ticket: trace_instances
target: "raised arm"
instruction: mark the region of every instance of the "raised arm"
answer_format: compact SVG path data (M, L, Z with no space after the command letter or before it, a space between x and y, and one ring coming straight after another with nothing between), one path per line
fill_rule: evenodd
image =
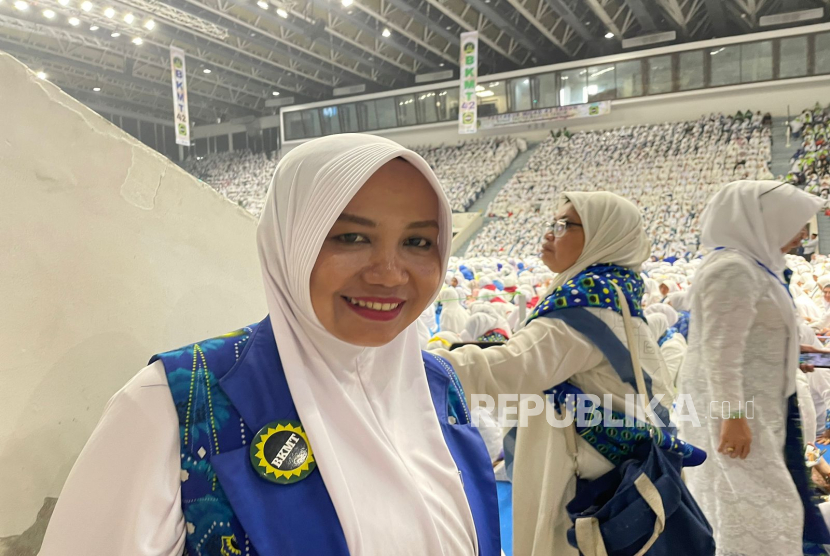
M467 396L474 394L485 394L495 397L501 394L538 394L566 380L574 374L596 367L603 360L603 355L590 340L559 320L542 317L535 320L519 331L504 345L482 349L476 346L466 346L453 351L437 350L436 354L450 360L464 387Z

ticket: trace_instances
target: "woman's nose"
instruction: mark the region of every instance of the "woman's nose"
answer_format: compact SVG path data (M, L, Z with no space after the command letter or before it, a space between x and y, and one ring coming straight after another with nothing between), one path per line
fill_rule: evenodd
M403 263L397 253L391 252L384 252L375 254L364 274L365 280L370 284L388 287L394 287L403 285L408 282L408 273Z

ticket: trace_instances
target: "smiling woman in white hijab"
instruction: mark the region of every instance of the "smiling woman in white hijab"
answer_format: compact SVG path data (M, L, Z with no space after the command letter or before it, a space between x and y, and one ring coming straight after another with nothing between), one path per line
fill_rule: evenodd
M491 461L481 437L471 425L458 379L445 359L421 353L415 321L438 292L448 264L452 213L436 178L423 158L391 141L373 136L347 134L311 141L291 151L278 165L257 233L269 318L239 331L159 355L115 396L73 469L61 495L41 551L44 556L181 555L327 555L494 556L500 554L497 499Z
M691 294L692 315L687 356L679 378L680 392L690 395L701 426L682 420L681 436L710 453L709 459L700 467L687 471L688 485L712 525L719 554L754 554L801 555L803 530L822 532L822 522L810 523L815 514L800 500L798 468L803 472L803 451L793 418L799 357L799 341L795 307L785 280L785 253L797 242L804 224L821 208L823 201L790 185L770 181L730 183L711 199L702 216L702 245L711 250L696 274ZM730 284L748 284L743 288L733 288Z
M626 413L625 395L636 394L635 386L620 375L604 353L610 345L627 344L620 307L611 282L620 284L632 313L641 364L655 394L665 395L658 409L665 417L673 396L666 367L642 317L640 302L644 288L639 272L650 254L650 243L645 234L642 218L635 205L619 196L607 192L565 194L543 245L543 262L557 274L538 311L505 345L483 349L470 345L450 352L436 351L453 362L468 396L487 394L495 399L500 395L540 395L565 381L589 394L612 397L613 410ZM525 556L577 556L578 551L567 542L567 531L573 525L565 508L576 492L577 472L584 479L595 479L614 468L614 464L580 436L577 456L568 454L565 429L548 424L543 406L537 412L520 410L520 417L527 418L527 426L517 427L513 472L513 554ZM581 327L587 321L590 331ZM593 330L602 334L589 336Z

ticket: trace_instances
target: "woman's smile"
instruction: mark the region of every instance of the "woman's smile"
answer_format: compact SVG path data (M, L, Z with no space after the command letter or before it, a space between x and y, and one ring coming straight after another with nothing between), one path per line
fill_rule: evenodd
M391 321L398 317L401 313L405 304L405 300L398 298L366 297L356 297L340 296L350 309L360 316L367 319L378 321Z

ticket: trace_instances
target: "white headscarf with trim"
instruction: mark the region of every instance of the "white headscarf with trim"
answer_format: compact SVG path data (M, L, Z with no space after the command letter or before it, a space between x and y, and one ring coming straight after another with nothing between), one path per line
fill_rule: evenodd
M317 463L343 529L350 553L358 555L388 554L391 547L401 547L406 553L453 556L474 553L477 542L471 513L456 466L444 440L429 391L415 322L385 347L366 348L345 343L324 329L312 308L309 279L326 235L351 199L380 167L399 156L417 168L428 180L439 198L439 246L442 262L441 277L446 273L451 239L451 209L435 175L422 157L390 140L370 135L343 134L310 141L289 152L277 167L257 231L258 246L271 322L293 401L317 458Z
M562 206L570 202L581 219L585 237L585 243L581 255L572 266L555 277L545 297L591 265L602 263L621 266L639 273L643 262L649 258L651 251L651 244L646 235L641 214L636 205L624 198L613 193L603 192L569 192L562 195Z
M793 370L798 366L799 347L796 308L785 284L783 271L786 267L786 259L781 249L789 243L825 203L822 199L804 192L791 185L773 181L739 181L728 184L709 201L701 217L701 244L708 249L727 248L708 253L698 272L728 250L742 255L751 261L761 264L771 272L763 272L769 282L769 292L780 311L788 332L789 342L786 365ZM789 373L785 394L789 397L795 390L795 373Z

